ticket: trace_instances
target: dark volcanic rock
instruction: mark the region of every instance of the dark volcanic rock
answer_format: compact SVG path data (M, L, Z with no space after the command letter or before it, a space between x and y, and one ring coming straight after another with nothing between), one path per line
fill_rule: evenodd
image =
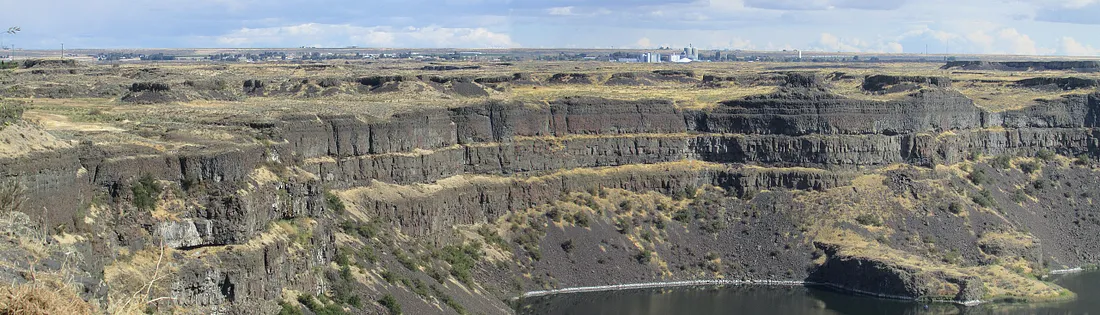
M813 282L830 285L845 290L884 297L920 300L952 300L961 302L978 301L986 294L981 279L975 277L955 276L942 271L928 271L889 262L841 254L839 249L834 246L815 242L815 246L824 251L827 258L825 263L814 270L807 279Z
M1042 77L1038 78L1033 78L1016 81L1015 84L1022 87L1043 88L1054 90L1068 90L1090 88L1094 88L1100 85L1100 81L1094 79L1076 78L1078 77L1057 78Z
M264 81L252 79L250 80L245 80L243 83L243 93L247 95L254 96L262 96L264 93L265 85Z
M557 84L590 84L595 83L589 74L579 73L558 73L549 78L548 83Z
M473 70L480 69L482 66L464 66L442 65L433 65L429 66L425 66L421 68L421 70L430 71L442 71L463 70Z
M1090 72L1100 70L1100 62L1094 61L1049 61L1001 62L979 61L951 61L941 68L944 69L981 70L1027 71L1058 70L1083 71Z
M452 82L452 88L456 94L466 97L488 97L489 93L483 88L479 85L474 83L468 82Z
M958 93L939 91L923 91L902 100L883 102L847 99L810 89L788 89L777 94L725 102L718 108L709 112L695 112L689 120L695 130L722 133L805 135L807 134L905 134L919 132L978 128L982 123L982 111L970 100ZM811 79L802 78L794 80L795 84L813 84Z
M865 78L861 88L865 91L887 93L895 93L907 91L916 90L926 86L930 87L945 88L951 87L951 79L944 77L901 76L883 75L873 75Z
M551 102L550 110L553 117L552 126L557 135L574 134L615 134L638 133L677 133L686 131L682 115L668 100L622 101L595 98L568 98Z
M138 83L133 83L129 89L129 91L134 92L141 92L145 91L158 92L165 92L171 90L168 84L163 83L147 82L140 82Z
M607 85L638 86L645 86L653 84L649 79L642 75L637 73L615 73L604 83Z

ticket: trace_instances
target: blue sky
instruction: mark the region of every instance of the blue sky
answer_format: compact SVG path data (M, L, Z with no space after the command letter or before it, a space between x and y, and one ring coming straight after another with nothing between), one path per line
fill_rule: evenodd
M0 0L0 23L23 28L23 32L3 39L24 48L57 48L62 43L75 48L268 47L317 46L321 47L504 48L652 48L661 46L766 50L792 49L867 52L930 52L1066 55L1100 55L1100 0L619 0L597 1L575 0L105 0Z

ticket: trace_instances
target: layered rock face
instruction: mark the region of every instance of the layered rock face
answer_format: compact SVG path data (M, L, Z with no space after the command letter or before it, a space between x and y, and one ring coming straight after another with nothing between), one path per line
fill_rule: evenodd
M1021 62L1000 62L978 61L949 61L942 69L988 70L1021 71L1061 70L1080 71L1095 71L1100 70L1100 63L1093 61L1058 61L1036 62L1023 61Z
M883 297L903 299L917 299L968 302L981 300L986 293L981 278L954 274L946 272L930 272L885 261L841 254L837 248L823 244L814 244L824 251L828 258L824 264L809 275L808 280L837 287L839 289Z
M180 150L170 153L144 149L102 147L87 143L39 154L32 158L0 159L0 175L15 178L30 189L29 209L51 209L49 225L75 225L73 214L98 196L120 213L109 245L139 249L161 244L192 254L179 258L180 271L170 286L175 305L242 313L258 308L272 310L283 289L320 293L331 285L309 273L334 259L338 216L325 191L341 189L358 213L408 236L429 239L459 226L492 223L510 214L553 202L570 193L605 188L672 194L700 186L717 186L734 196L747 198L757 191L824 191L849 184L857 170L900 164L927 166L956 163L977 155L1033 155L1046 149L1066 156L1097 155L1100 149L1100 94L1073 96L1015 111L996 113L984 111L939 81L908 78L878 82L883 84L918 83L932 86L901 99L884 102L848 99L827 92L815 78L791 75L778 93L724 102L712 109L682 110L667 100L628 101L569 97L541 106L496 102L465 107L401 113L384 119L345 115L290 115L274 121L244 122L244 126L267 138L262 143ZM782 211L797 209L793 195L780 195L771 203L737 204L747 227L762 206L778 219L724 235L763 233L775 249L735 242L721 248L782 260L788 277L810 276L851 289L902 297L937 297L966 301L982 297L982 280L945 274L933 274L834 252L812 276L796 264L815 250L781 243L807 240ZM187 201L168 216L133 211L130 202L140 197L134 187L146 175L171 188L164 191ZM298 239L268 234L277 224L306 219L312 227ZM548 232L559 247L573 234ZM837 276L853 273L869 275L851 283ZM691 242L703 242L708 236L673 234ZM750 277L756 265L745 265L739 276ZM705 254L688 251L682 263ZM663 165L685 161L700 163L674 167ZM928 291L940 283L953 290ZM558 77L558 81L581 80L581 76ZM577 284L591 280L572 275ZM785 272L762 267L775 276Z
M1024 110L995 113L984 112L963 96L951 92L925 91L899 101L877 102L844 99L818 91L802 89L769 96L729 102L710 111L681 111L664 101L631 102L572 98L552 103L549 108L529 108L516 104L499 104L399 115L386 122L371 122L349 117L291 117L270 127L270 133L289 140L287 150L311 172L338 185L376 181L404 184L432 181L461 174L509 174L577 168L665 162L689 159L726 163L843 168L908 163L927 166L937 163L955 163L972 154L1027 154L1045 149L1072 156L1088 152L1098 144L1093 132L1097 107L1096 95L1072 97L1043 104Z

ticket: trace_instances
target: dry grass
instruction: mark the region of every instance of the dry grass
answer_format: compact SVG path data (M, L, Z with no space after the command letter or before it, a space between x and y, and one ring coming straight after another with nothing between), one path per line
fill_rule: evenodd
M768 94L777 91L777 86L736 86L716 88L707 88L697 87L692 84L668 84L652 86L613 86L594 84L584 85L521 86L512 89L512 97L517 100L528 102L546 102L566 97L576 96L599 97L614 99L634 100L649 99L665 99L674 101L677 107L685 109L701 109L715 107L719 102L742 98L747 96Z
M0 130L0 158L12 158L24 156L38 152L45 152L60 149L70 148L71 144L65 141L59 139L34 124L26 122L21 122Z
M13 286L0 287L0 314L24 315L81 314L94 314L99 313L98 309L81 298L73 287L52 281L36 281Z
M842 255L867 258L926 273L936 272L955 277L977 276L983 281L986 292L984 299L1016 298L1032 301L1051 301L1072 297L1072 293L1054 284L1041 281L1002 265L966 267L944 263L905 251L897 250L877 242L867 240L857 234L848 231L836 230L822 235L818 240L828 243L840 245ZM953 298L958 289L956 285L946 282L931 284L934 288L940 288L935 294L947 299Z
M107 312L114 314L136 314L144 312L147 305L165 299L170 299L168 284L170 276L176 273L178 268L172 259L174 250L162 247L158 249L149 249L137 252L124 259L117 260L104 269L104 277L109 289Z

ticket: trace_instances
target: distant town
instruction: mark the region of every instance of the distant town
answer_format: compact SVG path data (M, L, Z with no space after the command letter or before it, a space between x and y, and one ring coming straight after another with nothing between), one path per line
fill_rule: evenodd
M0 49L0 59L10 61L15 59L64 57L97 62L183 62L194 61L237 62L267 62L343 60L373 60L460 61L512 62L527 61L587 61L629 63L681 63L704 62L938 62L962 59L981 59L977 56L959 57L945 55L820 52L806 52L798 50L766 51L750 51L722 49L702 50L692 46L683 48L661 47L654 49L625 49L621 50L605 49L514 49L510 50L378 49L353 47L337 48L304 47L284 49L177 49L79 50L64 51L46 50L13 51L10 46ZM203 51L214 53L197 53Z

